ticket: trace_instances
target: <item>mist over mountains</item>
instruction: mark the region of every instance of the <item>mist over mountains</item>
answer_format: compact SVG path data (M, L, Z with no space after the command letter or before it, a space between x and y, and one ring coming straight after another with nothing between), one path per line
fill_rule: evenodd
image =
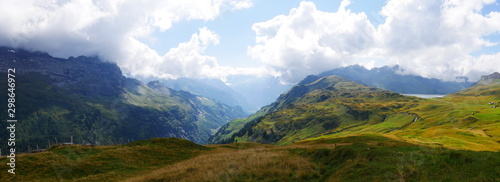
M421 76L405 74L403 70L398 66L386 66L370 69L370 70L358 65L349 66L335 69L318 74L318 77L333 75L341 76L345 78L371 87L375 87L399 93L408 94L448 94L456 92L471 86L475 82L469 82L467 77L463 77L457 78L457 81L443 81L438 79L426 78Z

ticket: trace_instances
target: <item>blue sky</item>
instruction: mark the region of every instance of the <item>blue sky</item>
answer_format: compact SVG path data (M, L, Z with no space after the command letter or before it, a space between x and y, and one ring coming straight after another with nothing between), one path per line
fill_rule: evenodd
M310 1L288 0L186 0L182 1L128 0L119 1L113 0L57 0L51 1L29 0L20 1L6 0L0 8L0 45L47 52L53 56L64 57L84 55L97 56L106 61L116 62L125 75L133 77L172 78L184 77L195 78L215 78L225 81L232 77L248 76L257 79L277 77L284 83L296 83L309 74L314 74L340 67L358 64L369 68L387 65L398 65L406 70L403 74L411 74L452 81L458 76L466 76L475 81L482 75L500 70L500 4L495 0L441 0L394 0L380 1L358 0L322 0Z
M207 54L216 56L221 64L232 66L254 66L261 63L252 60L247 55L247 46L255 44L255 33L252 29L252 25L257 22L265 21L282 14L288 15L291 9L299 6L301 0L255 0L251 8L235 11L227 11L212 21L195 20L176 23L172 28L163 32L156 32L152 35L158 39L154 42L143 40L160 54L165 54L171 48L177 47L177 45L190 39L191 35L197 32L199 28L206 27L216 32L221 37L219 45L207 49ZM357 0L359 1L353 1L349 8L354 12L365 12L369 19L376 25L382 23L383 19L379 12L385 3L384 1ZM333 12L337 10L342 0L317 0L311 2L315 3L319 11Z

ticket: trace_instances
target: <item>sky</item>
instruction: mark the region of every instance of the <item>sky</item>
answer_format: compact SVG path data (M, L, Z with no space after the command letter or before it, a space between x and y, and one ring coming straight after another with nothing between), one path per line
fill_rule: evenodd
M481 76L500 70L500 4L494 0L390 0L384 1L362 0L314 0L310 1L288 0L162 0L1 0L0 13L0 45L46 52L54 56L64 58L81 55L98 56L103 60L117 63L125 75L133 77L172 78L184 77L193 78L216 78L227 82L229 77L246 76L258 78L277 77L284 83L296 83L306 76L341 67L357 64L368 68L398 65L402 68L401 74L410 74L453 81L459 76L466 76L475 81Z

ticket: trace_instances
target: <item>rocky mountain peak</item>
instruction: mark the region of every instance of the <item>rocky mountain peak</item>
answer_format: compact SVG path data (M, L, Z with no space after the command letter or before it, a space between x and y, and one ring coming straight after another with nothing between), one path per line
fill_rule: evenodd
M500 74L499 72L495 72L489 75L486 75L482 76L480 80L478 82L479 85L487 85L496 83L500 83L498 80L500 80Z

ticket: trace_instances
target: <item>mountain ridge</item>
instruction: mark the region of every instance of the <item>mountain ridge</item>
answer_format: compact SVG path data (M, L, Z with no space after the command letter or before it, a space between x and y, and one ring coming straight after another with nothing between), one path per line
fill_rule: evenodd
M249 140L243 139L245 141L262 142L261 138L266 138L264 143L273 143L282 138L287 137L286 142L291 143L296 140L288 136L278 136L283 127L308 125L312 126L318 123L319 128L316 127L310 136L319 134L333 128L340 126L341 122L346 122L350 119L355 120L366 120L372 111L364 109L356 109L356 97L361 97L372 102L372 100L392 98L398 100L406 97L399 94L375 88L368 87L335 75L326 77L310 76L291 88L287 93L283 94L273 103L265 107L255 114L246 119L242 120L236 127L239 131L228 132L228 128L234 121L231 122L222 127L216 134L209 139L209 143L229 143L237 141L239 137L248 136L260 132L257 137ZM315 103L324 103L328 105L330 101L340 110L344 112L345 116L340 116L327 109L322 108L331 106L322 106L317 108L312 105ZM259 132L252 131L258 124L267 123L273 123L271 128L263 129L259 129ZM277 125L274 120L281 117L280 121L291 121L289 122L280 123L280 128L272 128ZM308 120L314 115L318 115L325 116L320 119ZM342 101L349 102L354 102L352 106L345 103L341 103ZM399 107L397 106L382 106L385 107ZM305 137L299 137L299 139L305 139ZM302 123L298 125L295 123Z
M224 123L236 118L245 117L243 110L203 97L194 95L187 92L179 92L166 88L160 89L151 84L149 86L135 79L124 77L120 69L115 63L103 62L96 57L88 57L82 56L65 59L52 57L45 53L33 52L5 47L0 47L0 72L6 75L7 68L16 68L16 115L20 121L17 141L19 142L18 150L25 151L37 145L41 147L61 141L69 141L71 137L78 143L90 143L98 145L108 145L155 137L174 137L185 138L198 143L205 143L209 136ZM0 79L0 89L7 90L7 79ZM7 133L1 132L0 138L7 139ZM6 120L7 113L6 109L0 118ZM7 103L6 97L1 97L0 102ZM6 128L4 121L0 126Z
M474 83L472 82L468 82L468 78L464 77L457 77L464 79L464 81L458 82L443 81L436 79L425 78L421 76L411 75L403 75L404 71L401 70L399 66L386 66L369 69L363 67L359 65L352 65L323 72L318 75L320 77L331 75L337 75L371 87L375 87L399 93L408 94L447 94L454 93L469 87Z

